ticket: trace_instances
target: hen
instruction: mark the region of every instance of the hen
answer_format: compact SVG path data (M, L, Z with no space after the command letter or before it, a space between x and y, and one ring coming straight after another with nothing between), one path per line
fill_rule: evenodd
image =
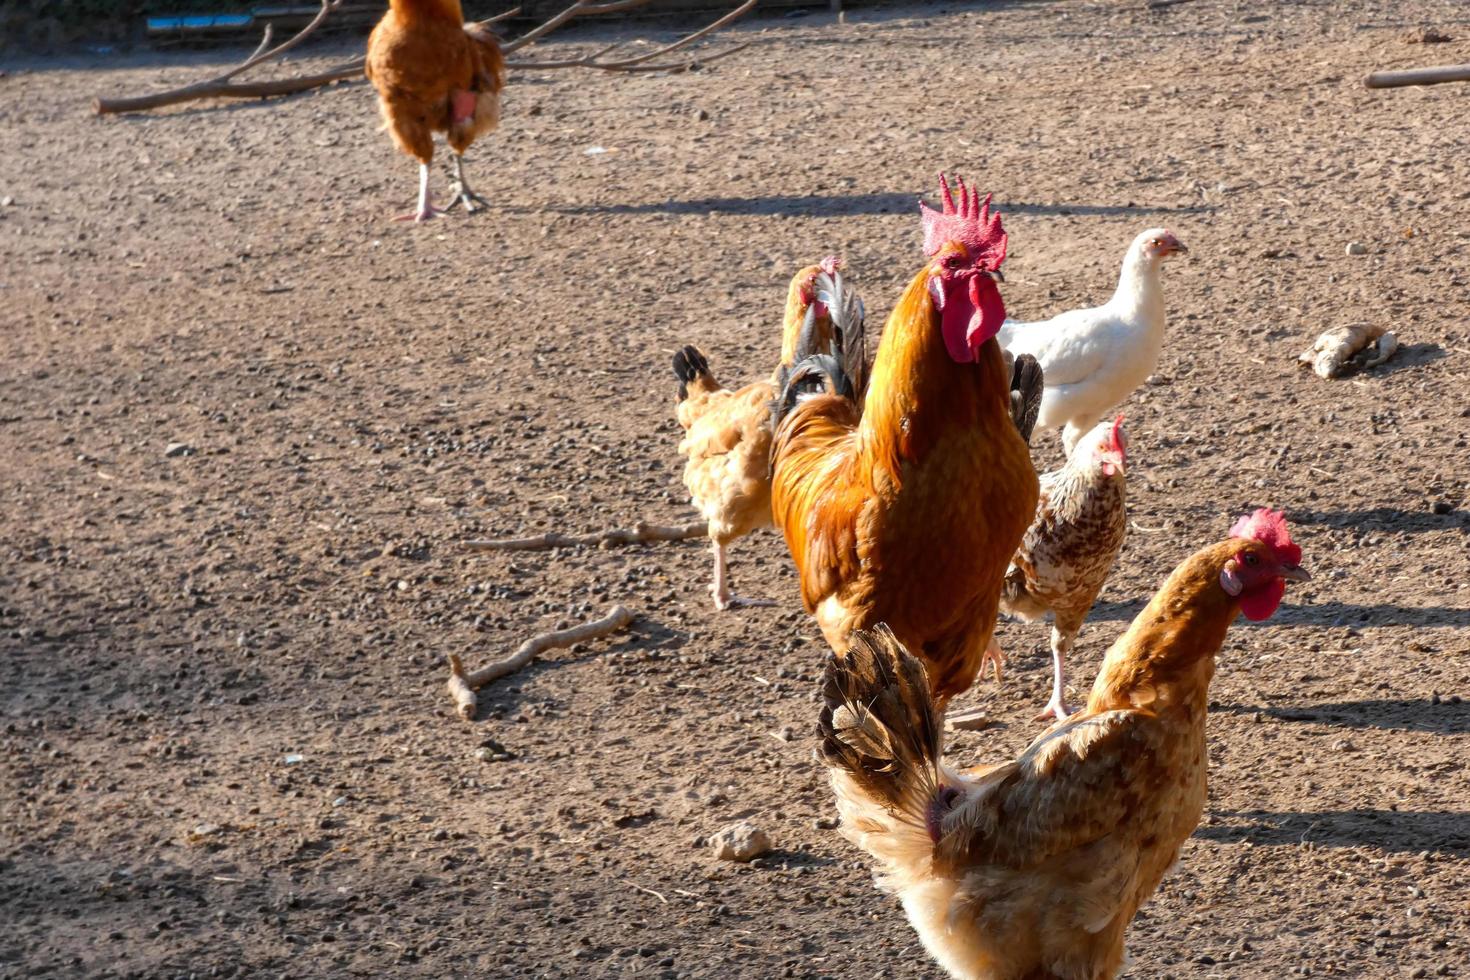
M429 167L434 155L433 132L443 132L453 153L456 184L448 210L461 203L471 212L486 202L470 189L463 170L463 154L476 138L495 129L499 120L499 94L505 83L505 66L498 42L487 26L464 23L459 0L390 0L390 8L370 34L364 71L376 90L385 126L400 150L420 161L420 183L417 210L399 219L424 221L444 212L432 205L429 195Z
M1040 477L1040 498L1036 515L1008 569L1000 601L1001 612L1033 623L1052 615L1051 646L1054 676L1051 699L1036 719L1067 718L1065 660L1123 545L1126 532L1126 435L1121 414L1115 421L1101 423L1078 442L1063 468Z
M1273 614L1289 581L1308 580L1281 514L1261 510L1235 524L1229 539L1203 549L1183 562L1107 654L1086 708L1041 734L1016 760L961 775L941 764L941 727L925 672L888 631L855 634L851 651L827 664L819 729L822 756L830 771L845 836L876 858L881 884L897 893L929 953L954 977L970 980L1101 980L1115 976L1123 960L1125 931L1141 904L1151 896L1203 814L1207 781L1206 708L1216 655L1237 613L1257 621Z
M886 623L929 667L936 696L946 701L970 686L988 649L1004 573L1035 511L1038 483L1027 446L1012 421L1011 375L995 337L1005 310L995 283L1007 243L999 218L961 183L958 205L942 177L942 214L921 205L928 261L909 284L886 323L862 400L844 393L857 388L830 359L814 358L797 363L778 407L773 447L772 510L798 568L803 603L816 617L833 651L845 650L850 631Z
M1080 436L1121 403L1155 370L1163 343L1166 320L1160 265L1171 256L1189 251L1171 232L1157 227L1143 232L1135 239L1125 255L1117 288L1111 299L1101 307L1067 311L1048 320L1030 323L1008 320L1000 330L999 342L1014 355L1033 354L1044 371L1046 383L1038 424L1041 429L1061 428L1065 448L1069 456Z
M771 523L771 406L799 348L833 354L848 353L850 370L862 372L863 304L842 279L839 260L831 257L801 270L790 281L784 317L782 355L772 380L753 382L733 391L722 386L711 371L704 353L690 344L674 355L673 367L679 382L678 421L686 433L677 450L686 458L683 479L693 502L708 522L715 563L712 591L716 607L722 610L741 605L769 605L769 601L743 598L730 590L725 552L732 541Z

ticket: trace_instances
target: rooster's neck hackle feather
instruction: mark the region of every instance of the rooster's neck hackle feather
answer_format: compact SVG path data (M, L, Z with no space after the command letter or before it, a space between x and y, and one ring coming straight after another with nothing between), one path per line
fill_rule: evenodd
M993 339L978 349L976 363L960 364L949 356L937 323L938 314L928 287L930 270L927 266L915 276L887 320L873 365L861 425L864 442L896 472L901 460L919 460L943 431L958 427L974 427L984 419L1004 417L1010 427L1009 381L1000 349Z

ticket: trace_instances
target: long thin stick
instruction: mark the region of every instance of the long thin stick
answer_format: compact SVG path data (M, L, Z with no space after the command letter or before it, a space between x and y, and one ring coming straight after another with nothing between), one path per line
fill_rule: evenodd
M455 654L449 654L450 677L446 686L462 718L472 721L477 711L476 691L492 681L521 669L547 650L565 648L590 639L599 638L624 629L633 621L635 615L623 605L617 604L603 618L566 629L537 635L524 642L513 655L471 672L466 672L460 657Z
M1436 84L1458 81L1470 81L1470 63L1461 65L1442 66L1403 70L1390 70L1374 72L1365 77L1365 86L1373 89Z
M321 73L293 78L241 83L212 79L171 90L143 96L115 98L96 98L92 108L98 114L105 114L140 111L207 98L254 98L287 95L362 76L363 66L360 58Z
M554 532L528 537L468 540L461 542L463 549L474 551L515 551L548 550L555 548L581 546L625 545L639 543L683 540L706 536L708 532L707 522L700 521L683 525L668 526L638 522L630 529L619 529L574 536Z

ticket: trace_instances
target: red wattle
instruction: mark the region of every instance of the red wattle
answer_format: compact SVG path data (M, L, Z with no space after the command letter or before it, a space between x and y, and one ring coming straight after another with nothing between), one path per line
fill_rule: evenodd
M1241 611L1249 621L1261 621L1270 617L1277 609L1285 593L1286 585L1284 580L1277 578L1265 585L1242 594L1240 598Z
M947 291L941 315L941 332L948 354L956 363L969 363L975 359L973 347L969 341L972 324L980 315L964 290Z
M1005 319L1006 313L1002 298L993 280L984 276L978 276L971 280L970 289L972 301L978 311L971 324L967 339L971 348L977 348L993 337L997 335Z

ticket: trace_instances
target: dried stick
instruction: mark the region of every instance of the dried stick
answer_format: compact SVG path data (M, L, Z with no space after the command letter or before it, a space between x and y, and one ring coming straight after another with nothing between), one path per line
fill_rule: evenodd
M296 35L274 47L268 47L272 34L270 24L266 27L261 41L252 55L237 66L218 76L176 89L148 96L108 99L94 98L93 109L98 114L136 111L214 96L247 97L283 94L319 86L361 72L360 65L356 72L338 75L344 68L306 78L237 86L229 84L231 79L265 61L277 59L301 43L325 21L329 14L341 4L342 0L321 0L321 8L310 22ZM282 82L298 84L300 88L281 89Z
M556 62L508 62L509 66L523 69L542 68L584 67L610 71L626 71L687 46L736 20L755 8L758 0L747 0L739 6L705 27L678 40L642 55L618 61L601 63L595 59L609 49L587 58ZM679 62L642 68L637 70L673 70L690 67L690 63ZM706 61L712 61L749 45L743 44L734 49L702 59Z
M1369 88L1387 88L1417 85L1427 85L1458 81L1470 81L1470 64L1442 66L1404 70L1390 70L1374 72L1366 76L1364 84Z
M447 688L462 718L472 721L477 711L476 691L492 681L521 669L547 650L569 647L577 643L606 636L626 628L636 616L624 606L619 604L613 607L605 617L571 628L536 635L524 642L513 655L471 672L466 672L460 657L452 653L448 655L451 676L447 683Z
M462 541L462 547L471 551L526 551L578 546L606 546L653 542L683 540L705 536L708 532L707 522L702 521L681 525L668 526L638 522L630 529L619 529L574 536L554 532L528 537L470 540Z

